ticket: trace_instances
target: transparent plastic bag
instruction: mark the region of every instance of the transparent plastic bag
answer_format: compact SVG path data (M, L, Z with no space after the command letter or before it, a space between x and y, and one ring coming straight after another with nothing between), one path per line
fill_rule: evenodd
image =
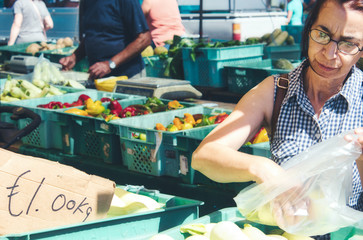
M38 61L34 67L34 68L32 76L32 82L37 86L42 88L43 85L50 84L56 84L60 85L64 84L65 79L58 68L57 64L51 62L41 54L38 59Z
M338 230L340 228L353 225L363 219L363 213L346 206L348 198L351 194L352 184L352 168L354 161L361 155L361 149L359 145L356 141L348 142L343 137L348 134L354 134L351 132L347 132L317 144L313 146L306 151L290 159L286 164L282 165L286 172L273 180L259 184L254 184L241 191L234 199L240 212L249 220L263 224L278 226L287 232L294 234L307 236L322 235Z

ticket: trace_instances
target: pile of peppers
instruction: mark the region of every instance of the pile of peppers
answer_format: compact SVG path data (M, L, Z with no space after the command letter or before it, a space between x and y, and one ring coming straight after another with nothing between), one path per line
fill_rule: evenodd
M85 101L90 98L89 96L85 94L81 94L78 98L78 100L71 103L66 103L68 102L63 103L58 101L52 101L46 104L43 104L37 105L37 107L51 109L57 109L73 107L86 105L85 104Z
M155 129L157 130L175 132L173 131L177 131L189 129L197 127L207 126L208 125L217 124L223 122L229 115L224 112L217 115L211 115L213 116L202 114L194 114L194 115L187 113L184 114L184 117L176 117L173 119L173 123L169 124L166 128L163 124L159 123L156 124Z
M166 104L157 97L148 98L145 104L134 104L123 108L117 99L110 98L104 97L99 100L93 101L89 96L85 94L81 94L77 100L71 103L64 103L57 101L53 101L46 104L41 104L36 107L51 109L56 109L71 108L64 112L85 116L92 117L97 117L105 119L107 122L111 120L135 116L144 115L156 112L172 110L181 108L185 107L176 100L172 101ZM83 106L83 109L78 107Z

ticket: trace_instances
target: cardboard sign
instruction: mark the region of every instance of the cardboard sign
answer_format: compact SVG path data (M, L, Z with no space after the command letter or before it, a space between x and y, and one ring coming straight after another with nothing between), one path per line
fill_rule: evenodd
M25 232L29 231L42 229L103 218L107 215L114 193L115 187L115 183L109 180L93 175L89 175L72 167L48 160L40 158L31 157L15 153L0 148L0 235Z

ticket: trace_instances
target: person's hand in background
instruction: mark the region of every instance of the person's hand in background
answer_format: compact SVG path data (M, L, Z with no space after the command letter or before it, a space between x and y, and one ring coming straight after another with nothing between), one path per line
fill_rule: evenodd
M109 68L109 63L108 61L104 61L102 62L98 62L90 66L88 73L89 73L89 79L93 79L92 80L96 79L101 78L106 75L110 73L111 71L110 66Z
M62 65L62 69L67 71L72 69L75 66L76 62L76 58L75 54L72 54L72 55L65 57L61 58L59 61L59 63Z

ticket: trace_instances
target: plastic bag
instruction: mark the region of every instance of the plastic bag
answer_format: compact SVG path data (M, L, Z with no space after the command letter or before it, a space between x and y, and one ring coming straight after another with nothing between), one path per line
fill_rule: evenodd
M363 219L363 213L346 206L347 200L351 193L352 185L352 168L354 161L361 155L361 149L359 145L356 141L348 142L344 140L344 136L353 132L347 132L313 146L306 151L290 159L287 163L281 166L286 170L284 175L267 182L260 184L253 184L247 188L242 190L234 199L240 212L249 220L263 224L278 226L287 232L294 234L307 236L322 235L338 230L340 228L353 225Z
M34 67L32 79L33 84L34 84L39 87L50 83L53 84L57 84L61 85L64 84L65 80L64 76L61 73L56 64L51 62L47 59L41 54L36 65Z

